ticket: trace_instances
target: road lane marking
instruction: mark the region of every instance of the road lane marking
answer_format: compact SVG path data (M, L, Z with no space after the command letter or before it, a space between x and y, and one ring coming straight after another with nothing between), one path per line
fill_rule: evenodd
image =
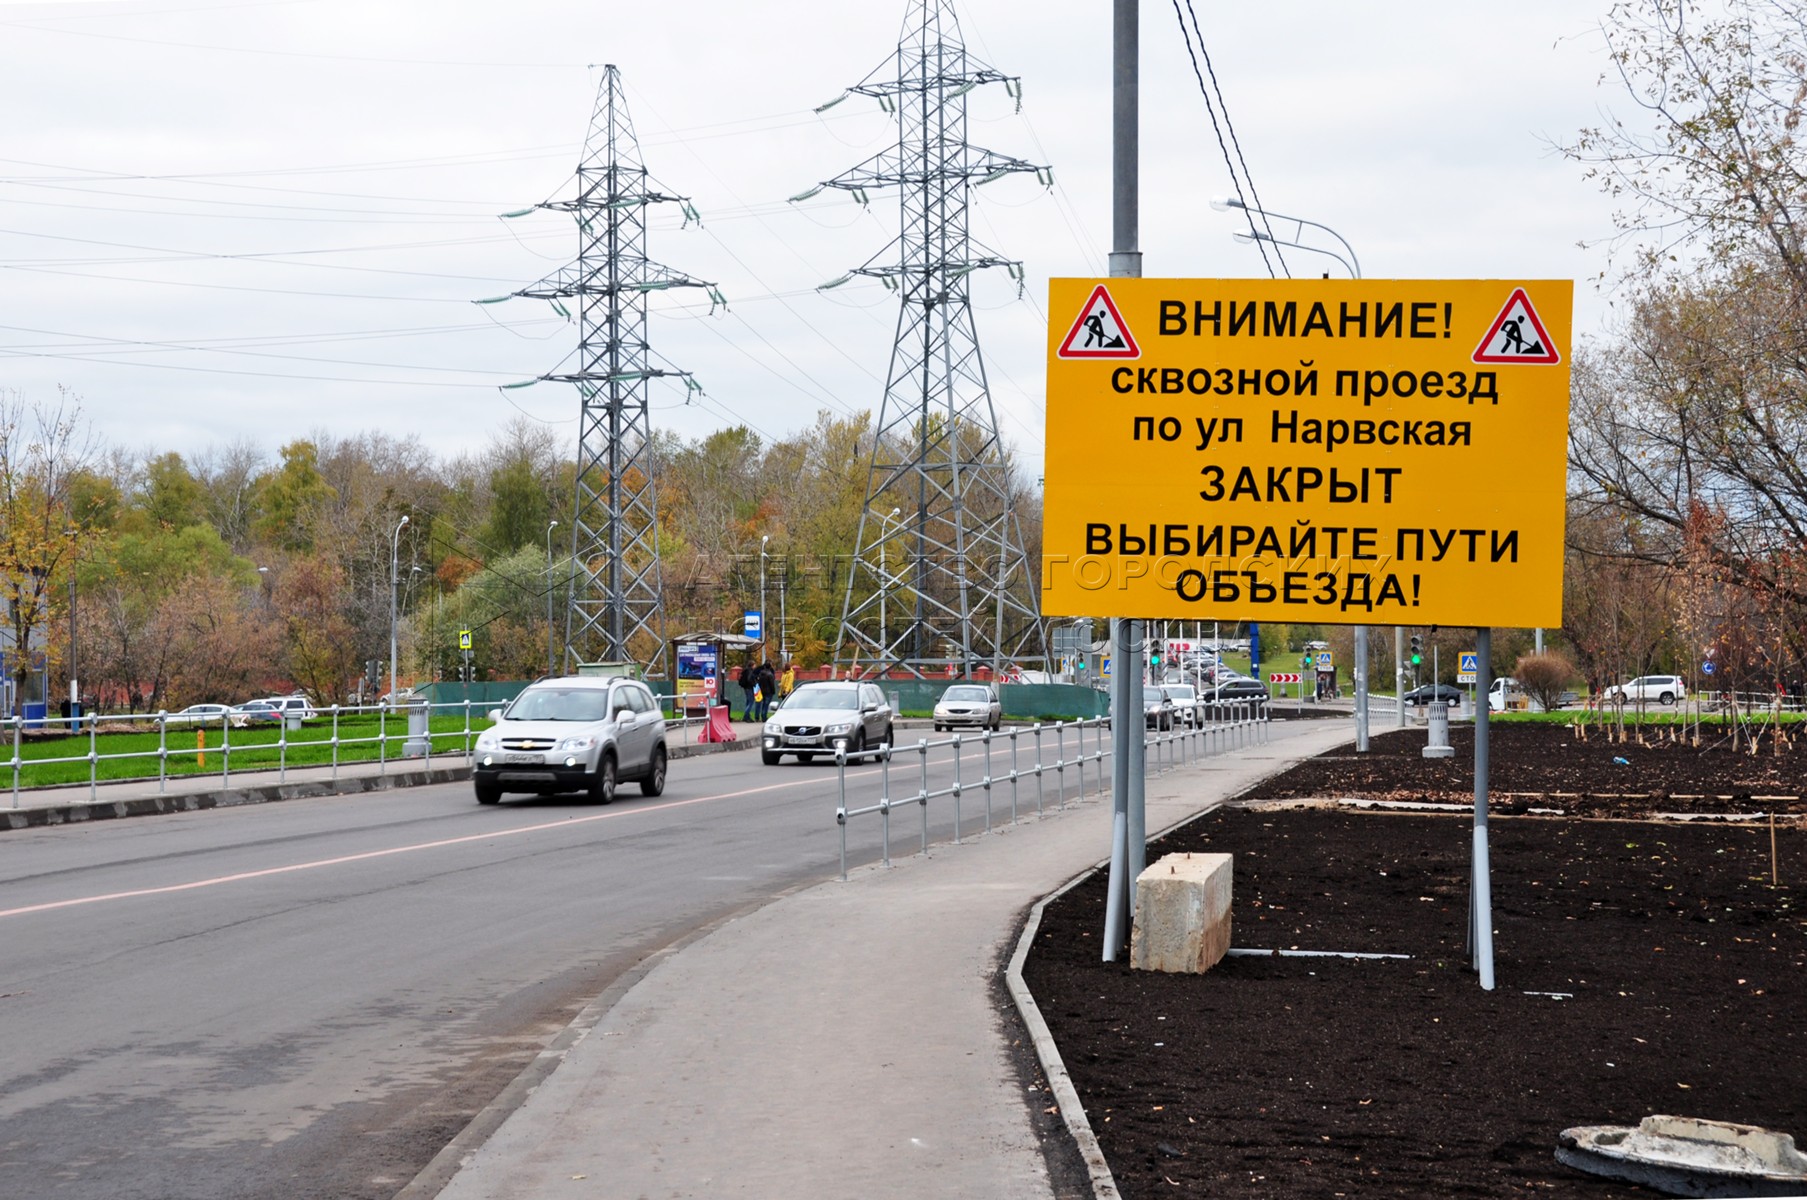
M0 919L87 905L190 891L274 876L519 835L568 828L574 825L676 809L693 805L780 790L806 781L792 781L572 818L528 826L425 842L155 887L100 894L0 910ZM848 773L850 779L878 773L874 770Z
M183 883L72 898L0 910L1 919L103 903L185 892L264 878L500 838L567 828L580 824L658 812L780 790L816 781L812 780L789 780L779 783L553 821L527 826L486 832L196 880ZM846 772L849 780L869 778L881 774L881 766ZM981 746L962 747L961 761L982 756ZM965 790L979 791L983 785L976 780L963 784ZM893 752L909 754L916 753L913 747L904 746ZM992 777L994 788L1009 780ZM894 803L908 803L915 797L903 797ZM1018 776L1033 776L1032 768ZM820 781L829 782L835 777L822 776Z

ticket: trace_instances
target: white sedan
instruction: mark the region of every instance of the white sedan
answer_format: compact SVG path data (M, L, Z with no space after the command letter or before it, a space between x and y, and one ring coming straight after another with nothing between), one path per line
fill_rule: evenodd
M165 721L167 726L221 725L226 719L232 708L222 704L203 703L189 706L181 711L167 715Z

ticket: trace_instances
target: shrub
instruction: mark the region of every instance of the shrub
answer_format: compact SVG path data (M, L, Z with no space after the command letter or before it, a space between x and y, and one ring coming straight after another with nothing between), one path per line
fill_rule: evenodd
M1522 690L1544 711L1553 711L1560 707L1562 696L1577 675L1576 667L1560 652L1547 651L1543 653L1520 656L1515 666L1514 676Z

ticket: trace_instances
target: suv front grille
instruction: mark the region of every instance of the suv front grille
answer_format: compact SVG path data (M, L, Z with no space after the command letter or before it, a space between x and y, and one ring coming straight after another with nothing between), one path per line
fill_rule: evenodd
M511 751L537 751L550 750L555 744L554 739L542 737L517 737L505 738L501 739L503 749Z

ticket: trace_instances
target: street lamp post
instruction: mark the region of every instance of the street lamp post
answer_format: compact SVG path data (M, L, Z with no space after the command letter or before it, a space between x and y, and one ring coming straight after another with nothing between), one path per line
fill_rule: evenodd
M766 656L767 630L766 597L766 573L767 545L769 541L769 534L762 536L760 555L760 606L759 610L760 624L760 655L762 662Z
M399 534L410 522L409 516L403 515L392 533L391 584L391 610L390 614L391 650L390 662L391 666L391 679L390 696L392 703L398 688L397 633L397 590Z
M547 530L547 597L548 619L548 676L557 675L555 656L554 612L553 597L554 587L552 573L552 530L558 527L559 522L555 519L550 521Z
M1295 227L1290 240L1251 227L1251 232L1232 235L1239 241L1268 243L1320 254L1336 259L1356 279L1362 278L1359 262L1350 244L1334 230L1320 223L1251 206L1236 198L1210 200L1210 206L1217 211L1238 210L1290 223ZM1369 636L1367 625L1356 625L1354 632L1354 655L1356 746L1358 752L1367 752L1369 737L1368 684ZM1300 239L1306 226L1320 230L1336 240L1347 254L1347 259L1334 251L1305 244ZM1397 653L1402 631L1395 627L1396 662L1395 667L1396 693L1402 670ZM1396 701L1398 723L1403 724L1403 706Z

